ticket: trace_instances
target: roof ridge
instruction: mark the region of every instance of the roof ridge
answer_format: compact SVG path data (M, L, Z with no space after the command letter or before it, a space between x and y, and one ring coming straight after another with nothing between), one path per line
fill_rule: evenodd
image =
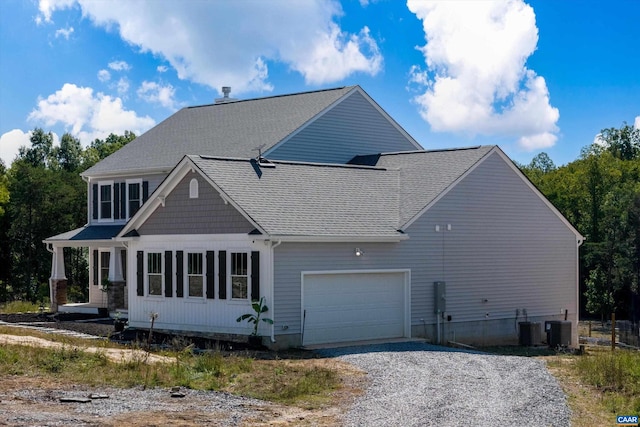
M396 170L386 167L359 165L332 163L305 162L301 161L279 160L266 159L270 162L276 164L321 167L347 169L355 169L378 170L384 171L389 170ZM203 160L215 160L226 161L247 162L256 161L256 158L241 158L204 155L186 155L190 158L199 158Z
M475 145L477 146L460 147L446 148L427 150L419 150L405 151L393 152L379 153L380 156L397 155L410 154L427 153L448 152L459 151L472 150L476 150L485 147L494 147L497 145Z
M351 86L345 86L333 88L313 90L311 91L299 92L284 94L274 95L263 97L259 97L244 99L238 99L231 101L220 103L215 103L205 104L185 107L185 109L191 109L200 108L223 105L234 104L238 104L238 103L272 99L279 98L302 95L325 92L342 90L348 88L353 88L358 85L353 85Z

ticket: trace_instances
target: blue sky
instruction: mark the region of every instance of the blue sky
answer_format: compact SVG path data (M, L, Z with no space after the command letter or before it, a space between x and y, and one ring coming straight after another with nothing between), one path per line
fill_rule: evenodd
M173 1L3 0L0 4L0 156L8 166L21 145L28 144L29 133L36 125L59 136L68 131L87 145L96 138L130 130L140 134L182 107L212 103L223 85L232 86L232 98L250 98L358 84L427 149L498 143L516 162L526 163L543 150L559 165L575 160L602 128L640 123L640 1L632 0L593 1L502 1L498 2L361 0L325 1Z

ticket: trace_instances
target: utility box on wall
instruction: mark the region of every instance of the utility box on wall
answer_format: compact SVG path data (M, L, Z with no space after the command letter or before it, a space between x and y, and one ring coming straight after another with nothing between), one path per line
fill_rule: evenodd
M435 292L434 297L434 311L436 314L446 312L446 283L441 281L437 281L439 282L434 282L434 288Z

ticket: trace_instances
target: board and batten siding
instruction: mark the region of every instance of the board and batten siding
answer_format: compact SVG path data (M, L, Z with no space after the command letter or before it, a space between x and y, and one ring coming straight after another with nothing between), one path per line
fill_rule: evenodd
M235 252L246 252L250 258L253 252L259 252L260 296L264 296L267 303L270 307L272 299L269 283L271 259L269 246L261 241L254 241L245 234L220 234L218 235L173 235L169 238L161 235L143 236L131 242L127 253L128 258L127 281L133 286L128 286L128 313L130 326L138 328L148 328L150 324L150 313L157 313L158 317L154 324L155 329L192 332L249 335L252 331L252 325L246 322L237 323L236 319L243 314L252 312L250 299L232 299L229 291L222 299L220 295L219 256L220 251L226 251L226 271L229 275L230 253ZM148 278L144 279L144 296L137 296L137 251L147 254L153 252L162 254L163 272L166 272L166 253L170 252L172 280L170 297L163 291L162 296L147 296ZM211 277L214 281L212 298L205 294L201 297L189 297L186 262L188 252L214 253L214 273ZM269 336L271 332L270 325L260 324L260 333L265 336ZM180 271L183 276L181 294L178 290L177 275ZM182 251L183 269L179 268L177 252ZM143 257L143 273L147 268L147 259ZM230 288L230 280L225 280L224 286ZM250 270L255 266L249 265L249 274L256 273ZM205 292L207 287L208 276L205 280ZM163 281L166 285L166 279L163 275Z
M357 155L377 153L416 150L416 146L397 128L391 123L370 103L358 92L354 92L323 115L294 135L288 140L265 153L266 157L276 160L283 160L334 163L344 164Z
M435 323L433 282L446 281L447 314L452 316L449 324L474 324L482 320L515 319L516 310L526 309L530 318L559 317L561 310L567 309L571 320L576 317L577 305L577 237L503 160L498 154L493 154L482 163L405 230L410 239L396 243L283 243L274 250L274 290L276 334L286 328L286 333L299 334L301 330L301 272L306 271L389 269L411 269L411 322L413 326ZM361 258L354 255L355 246L365 252ZM440 232L434 231L438 224Z
M231 204L226 204L217 191L198 174L187 174L165 199L165 206L159 206L138 230L140 235L172 234L211 234L248 233L256 228L244 218ZM196 179L198 183L198 198L190 198L189 186L192 179Z

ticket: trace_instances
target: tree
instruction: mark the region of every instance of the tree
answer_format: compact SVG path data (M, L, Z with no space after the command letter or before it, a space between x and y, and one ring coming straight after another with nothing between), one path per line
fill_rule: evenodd
M640 157L640 129L637 129L623 121L623 125L620 129L612 128L603 129L600 134L599 137L606 147L608 151L617 158L624 160L632 160Z
M79 171L83 160L83 149L79 140L68 133L65 133L60 140L60 146L53 149L51 155L55 162L57 168L70 172L74 172Z

